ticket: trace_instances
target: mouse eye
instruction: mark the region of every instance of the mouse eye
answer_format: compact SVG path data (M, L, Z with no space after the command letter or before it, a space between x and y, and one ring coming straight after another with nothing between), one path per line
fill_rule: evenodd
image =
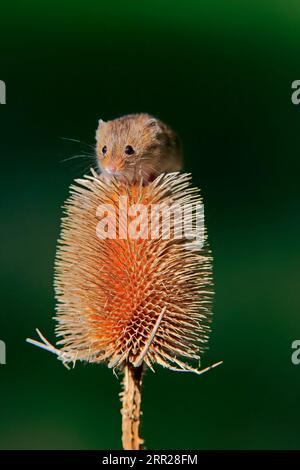
M102 154L105 155L107 151L107 147L105 144L102 149Z
M125 148L125 154L128 155L132 155L134 152L134 150L132 146L131 145L127 145Z

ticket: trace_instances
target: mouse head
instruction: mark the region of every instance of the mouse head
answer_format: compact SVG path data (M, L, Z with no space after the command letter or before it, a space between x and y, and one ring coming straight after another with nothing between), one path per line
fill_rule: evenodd
M114 176L121 179L124 178L130 182L142 179L148 182L164 171L168 171L165 167L167 162L173 162L175 153L179 154L180 152L178 140L175 134L164 124L148 114L132 114L107 122L100 120L96 135L97 144L96 151L99 169L106 176Z

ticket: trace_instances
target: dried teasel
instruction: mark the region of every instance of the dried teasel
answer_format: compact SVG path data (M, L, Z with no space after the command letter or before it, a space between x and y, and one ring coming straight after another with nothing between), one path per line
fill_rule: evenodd
M76 181L71 187L71 194L66 203L55 266L55 288L57 304L56 335L60 338L55 348L38 332L42 341L27 340L32 343L55 353L64 364L74 363L78 360L97 363L105 361L109 368L124 373L122 399L122 440L124 449L140 449L143 442L139 435L139 428L142 378L145 367L152 369L157 364L175 371L202 373L219 363L200 371L191 365L191 361L200 361L200 356L206 346L210 329L212 292L212 261L204 230L201 240L192 240L186 234L182 234L182 220L174 215L169 219L167 237L164 226L153 235L148 229L153 221L147 208L160 207L202 205L199 190L191 185L189 174L172 173L161 175L148 185L129 186L116 180L102 181L92 170L92 174ZM137 204L147 207L144 217L135 222L135 236L129 235L127 210L125 219L121 211L120 201L126 201L127 208ZM114 230L114 237L99 236L99 230L105 226ZM195 228L196 211L189 211L187 223L190 228ZM161 223L162 213L154 220ZM105 217L98 207L105 208Z

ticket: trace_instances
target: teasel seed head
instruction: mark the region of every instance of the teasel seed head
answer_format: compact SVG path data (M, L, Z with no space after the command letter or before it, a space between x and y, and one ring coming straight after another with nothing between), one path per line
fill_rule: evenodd
M212 258L205 239L204 245L186 238L164 237L162 231L153 239L150 235L133 239L129 236L123 239L118 236L114 239L101 239L97 233L97 227L100 221L98 207L108 206L107 220L115 216L121 226L119 202L121 197L127 197L128 206L139 203L148 206L159 204L171 205L202 204L199 190L191 185L190 174L173 173L162 175L146 186L128 186L113 180L104 182L94 173L75 182L71 187L71 194L66 203L55 266L55 290L57 302L56 333L60 339L53 350L63 362L87 361L93 363L106 362L110 368L122 367L125 362L137 367L144 363L152 369L155 364L177 370L194 370L189 361L199 361L201 354L206 346L210 329L212 292ZM175 217L170 219L170 232L173 236L178 228L178 221ZM190 222L195 226L195 213L191 213Z

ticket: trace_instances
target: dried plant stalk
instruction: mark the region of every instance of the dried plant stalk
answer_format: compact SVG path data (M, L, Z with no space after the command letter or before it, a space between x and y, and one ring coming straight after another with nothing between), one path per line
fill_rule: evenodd
M129 206L139 203L149 206L157 204L178 205L201 203L199 190L190 184L190 175L175 173L162 175L146 186L126 186L113 179L108 182L101 181L95 173L76 181L71 187L71 194L66 203L56 261L55 288L57 302L56 333L59 337L58 348L53 346L39 333L42 342L32 340L28 341L56 354L65 365L79 360L94 363L106 362L108 367L124 373L123 408L122 414L123 446L127 449L139 449L143 442L139 435L142 369L146 367L152 369L158 364L171 370L201 374L210 368L198 370L200 355L205 349L210 329L212 290L212 260L207 244L192 243L188 238L165 238L162 232L158 237L102 239L97 235L97 227L101 218L98 212L99 205L108 204L108 220L116 213L120 231L122 227L119 204L120 198L126 196ZM171 235L178 229L178 221L175 216L171 222ZM195 224L195 214L190 214L190 222ZM191 365L190 360L199 362L195 367Z
M123 390L120 395L122 403L122 441L123 449L128 450L139 450L142 448L143 440L139 435L141 408L141 390L142 382L143 366L141 366L136 368L127 362L124 367Z

